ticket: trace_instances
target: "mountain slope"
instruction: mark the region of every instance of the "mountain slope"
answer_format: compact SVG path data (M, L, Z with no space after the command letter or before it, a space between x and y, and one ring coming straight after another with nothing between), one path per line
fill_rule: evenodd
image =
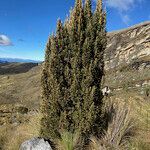
M16 74L28 72L30 69L36 66L38 66L38 63L14 63L2 62L4 63L0 63L0 75L4 75L8 74L12 75L10 74Z
M26 106L30 108L33 108L37 106L36 103L39 103L40 101L40 92L41 94L40 87L41 67L40 65L38 66L34 64L34 66L29 66L32 64L24 64L26 65L22 67L22 64L19 64L15 65L15 69L18 70L14 72L11 68L14 64L9 64L8 66L7 64L7 69L11 69L4 75L0 75L0 104L11 104L15 105L16 104L20 104ZM20 71L20 73L17 72ZM26 66L29 65L28 67ZM23 68L24 67L26 68ZM4 70L5 72L5 69ZM11 71L13 72L10 72ZM18 73L15 73L16 72ZM35 106L34 104L35 103Z
M150 82L150 22L146 22L141 24L140 24L124 30L108 33L108 43L107 48L105 52L105 85L106 85L113 88L111 89L135 89L139 90L139 92L143 93L145 89L145 88L149 88Z
M107 48L105 52L105 75L102 86L108 86L112 92L103 100L107 100L111 103L112 100L120 103L124 102L131 107L132 112L136 119L138 127L137 130L136 143L130 143L133 144L137 144L138 149L150 149L150 131L149 126L150 120L149 115L150 117L150 67L150 21L142 24L135 26L125 30L117 31L108 34L108 43ZM40 117L39 113L38 113L41 100L41 87L40 82L41 78L42 64L18 63L2 63L0 66L0 141L7 139L9 143L14 144L12 141L17 141L16 145L34 136L38 136L38 134L40 127L39 123Z
M148 67L149 69L150 65L149 63L150 61L150 22L144 22L146 23L141 23L143 24L136 25L127 29L122 30L108 33L108 43L107 48L105 54L105 69L107 70L115 68L116 69L125 66L133 64L133 66L136 65L137 62L140 62L138 63L145 66L142 67Z
M103 86L109 86L113 95L119 92L120 96L124 91L128 91L130 93L135 93L141 97L145 97L145 92L149 91L150 83L150 71L149 67L150 61L150 22L147 22L125 30L117 31L108 34L108 45L105 54L105 75L103 83ZM7 64L1 64L0 67L0 112L3 112L3 109L8 109L11 107L15 107L19 105L26 107L31 111L39 109L39 105L41 98L41 92L40 81L41 75L42 65L33 64L15 63L9 63Z

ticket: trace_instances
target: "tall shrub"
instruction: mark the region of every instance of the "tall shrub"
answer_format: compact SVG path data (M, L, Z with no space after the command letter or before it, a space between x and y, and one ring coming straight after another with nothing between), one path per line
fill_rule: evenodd
M74 8L70 11L70 17L66 20L64 24L59 20L58 20L56 33L49 38L46 48L45 60L43 68L42 79L43 99L41 107L41 112L43 113L43 117L41 121L41 134L43 137L53 139L59 137L62 130L66 130L72 133L78 130L79 133L84 136L88 136L91 134L99 134L101 131L103 121L101 119L102 102L101 83L103 72L104 65L103 58L104 51L106 47L106 31L105 27L106 21L106 16L103 10L102 5L102 0L98 0L97 3L96 10L93 12L91 8L91 0L85 0L85 4L83 5L81 0L76 0Z

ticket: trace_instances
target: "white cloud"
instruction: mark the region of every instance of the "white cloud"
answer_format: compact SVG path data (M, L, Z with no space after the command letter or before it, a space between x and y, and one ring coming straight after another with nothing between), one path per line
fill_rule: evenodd
M106 7L108 7L116 9L119 13L122 20L126 25L129 25L130 21L131 23L130 15L131 14L129 14L131 10L133 10L135 6L139 4L143 1L145 0L105 0Z
M5 35L0 35L0 46L8 46L12 45L12 43L10 39Z
M140 2L144 1L142 0L106 0L106 5L109 7L115 8L119 10L120 11L128 11L128 10L133 8L134 6Z
M122 15L122 20L126 25L130 25L129 24L131 20L129 16L127 15Z

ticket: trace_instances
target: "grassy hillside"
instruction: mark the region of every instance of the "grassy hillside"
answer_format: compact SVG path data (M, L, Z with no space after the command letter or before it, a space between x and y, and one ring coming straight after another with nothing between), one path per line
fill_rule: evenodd
M28 72L16 74L10 74L0 75L0 134L0 138L1 148L3 144L4 145L3 149L9 150L18 149L20 143L26 139L30 138L34 136L38 135L39 127L40 114L38 112L41 98L40 79L42 65L31 68ZM143 149L148 150L150 147L150 126L150 118L149 120L150 112L150 105L149 98L141 89L146 91L148 88L148 83L142 86L135 86L142 81L146 81L149 77L149 70L145 69L139 74L138 71L132 70L125 71L116 73L117 72L106 73L104 85L109 85L111 88L111 93L107 99L108 101L110 100L124 102L129 106L132 106L132 113L135 117L138 133L131 146L132 147L139 147L139 150ZM13 148L7 141L7 140L12 142L16 146Z
M150 59L149 50L150 46L149 37L149 29L150 22L139 26L136 26L130 29L112 33L109 34L111 40L110 40L108 44L108 48L106 51L106 57L105 62L106 66L105 76L103 82L103 87L108 86L112 92L104 99L110 104L111 101L116 102L123 106L123 102L124 104L131 109L131 114L134 119L134 124L136 128L136 135L133 139L130 145L131 150L150 150ZM40 84L42 65L35 64L29 63L2 63L0 66L0 150L17 150L20 144L25 140L38 135L40 126L39 125L40 115L39 111L39 107L41 100L41 89Z
M6 62L8 63L0 63L0 75L7 75L11 74L9 75L23 73L27 72L32 68L39 65L37 64L39 63L10 63Z

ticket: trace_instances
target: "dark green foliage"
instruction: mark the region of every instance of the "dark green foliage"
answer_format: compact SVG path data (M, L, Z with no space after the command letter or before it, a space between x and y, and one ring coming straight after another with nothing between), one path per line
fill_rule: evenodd
M105 28L106 20L106 16L102 8L102 1L98 0L96 10L94 13L91 10L91 0L86 0L83 7L82 0L76 0L75 7L71 11L69 19L65 20L64 26L60 20L58 20L56 34L51 36L47 44L45 57L45 61L42 76L43 101L41 106L41 110L43 114L43 117L41 121L42 128L41 129L41 134L43 137L53 139L59 137L62 130L66 130L73 133L73 132L78 131L82 135L87 137L91 134L100 134L102 126L102 122L101 118L103 101L102 103L101 83L103 72L104 65L103 58L103 54L106 47L106 32Z

